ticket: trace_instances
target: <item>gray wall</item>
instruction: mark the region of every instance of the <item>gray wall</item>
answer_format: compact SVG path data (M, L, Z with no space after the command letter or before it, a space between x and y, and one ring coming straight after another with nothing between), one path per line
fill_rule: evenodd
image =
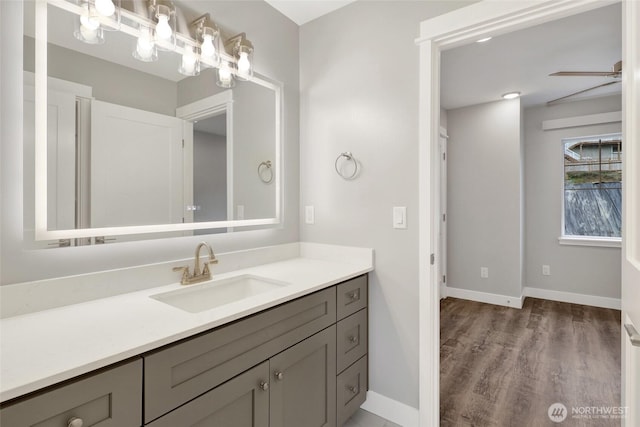
M522 281L522 239L521 176L522 172L521 153L521 113L519 100L486 103L447 111L449 141L448 145L447 208L448 225L447 262L447 286L516 297L521 297ZM480 277L480 267L489 267L489 277L485 279Z
M525 185L526 223L526 286L598 296L620 298L621 268L621 250L617 248L603 248L559 245L558 240L561 230L563 176L563 155L561 139L565 138L619 132L622 124L618 123L542 131L542 122L546 120L617 111L621 111L621 96L612 96L561 104L550 107L543 106L524 109L524 117L526 173ZM542 264L551 265L551 276L542 276Z
M418 407L418 312L418 50L414 42L421 21L467 4L450 1L360 1L303 25L300 30L301 130L301 215L305 205L315 205L315 225L301 225L301 238L305 241L372 247L375 251L375 269L370 276L370 387L373 391L411 406ZM360 164L361 171L356 179L348 181L339 177L334 170L334 160L343 151L351 151ZM408 230L392 229L392 206L407 206Z
M194 222L206 221L227 220L227 185L226 136L194 131L193 139L194 145L194 183L194 204L201 206L201 210L194 212Z
M48 76L81 84L92 87L94 97L98 100L167 115L174 116L178 98L178 87L177 83L114 63L55 45L48 44ZM35 47L33 38L24 36L24 69L31 72L35 72L34 61Z
M100 246L39 250L30 250L23 240L22 183L22 62L23 55L22 2L1 1L3 25L0 38L2 42L0 80L2 91L2 211L1 274L0 283L5 284L144 264L189 257L202 236L119 243ZM260 230L219 234L206 238L218 252L222 252L299 241L299 147L298 140L299 118L298 90L299 84L298 27L262 1L226 2L199 1L197 7L208 11L221 23L246 32L256 47L255 58L257 71L283 82L285 86L285 121L284 162L285 166L284 223L282 227Z

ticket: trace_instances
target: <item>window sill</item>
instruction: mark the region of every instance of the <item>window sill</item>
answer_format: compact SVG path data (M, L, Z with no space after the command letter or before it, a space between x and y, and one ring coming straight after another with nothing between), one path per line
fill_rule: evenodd
M621 238L595 237L571 236L562 236L558 240L561 245L587 246L596 247L600 247L621 248Z

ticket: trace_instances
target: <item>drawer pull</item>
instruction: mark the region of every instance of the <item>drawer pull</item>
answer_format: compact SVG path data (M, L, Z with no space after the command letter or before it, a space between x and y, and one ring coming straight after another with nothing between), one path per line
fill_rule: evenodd
M269 389L269 384L268 382L262 381L259 386L261 390L266 391Z
M354 300L359 299L359 293L357 291L353 291L348 294L348 297L350 300Z
M82 427L83 425L83 421L81 418L75 417L73 417L68 420L68 426L66 427Z
M353 394L357 394L358 392L358 388L355 386L347 386L348 390L352 392Z
M357 341L358 341L356 336L351 335L351 336L348 337L349 342L352 343L357 343Z
M284 376L283 373L279 371L275 371L274 373L274 377L278 380L282 381Z

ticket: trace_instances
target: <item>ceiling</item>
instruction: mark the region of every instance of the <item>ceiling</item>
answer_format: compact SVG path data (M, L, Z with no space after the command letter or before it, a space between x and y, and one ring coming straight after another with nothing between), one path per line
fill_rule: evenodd
M558 71L610 71L615 63L621 59L622 50L621 39L621 5L620 3L496 37L485 43L472 43L442 53L441 78L441 104L443 108L450 109L499 100L502 94L512 91L522 92L521 102L524 107L543 104L548 101L612 80L606 77L555 77L548 74ZM575 100L621 92L621 84L614 84L569 99Z
M302 25L317 18L347 5L356 0L264 0L268 3L297 24Z

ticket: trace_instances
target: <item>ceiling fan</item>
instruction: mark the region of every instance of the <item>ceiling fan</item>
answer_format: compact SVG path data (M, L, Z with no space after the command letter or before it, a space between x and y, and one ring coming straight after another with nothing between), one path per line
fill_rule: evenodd
M620 83L620 78L622 74L622 61L619 61L614 64L611 71L561 71L550 74L550 76L576 76L599 77L609 77L617 80L608 82L573 93L547 102L547 105L552 105L570 97L580 94L602 87L608 86L613 84Z

